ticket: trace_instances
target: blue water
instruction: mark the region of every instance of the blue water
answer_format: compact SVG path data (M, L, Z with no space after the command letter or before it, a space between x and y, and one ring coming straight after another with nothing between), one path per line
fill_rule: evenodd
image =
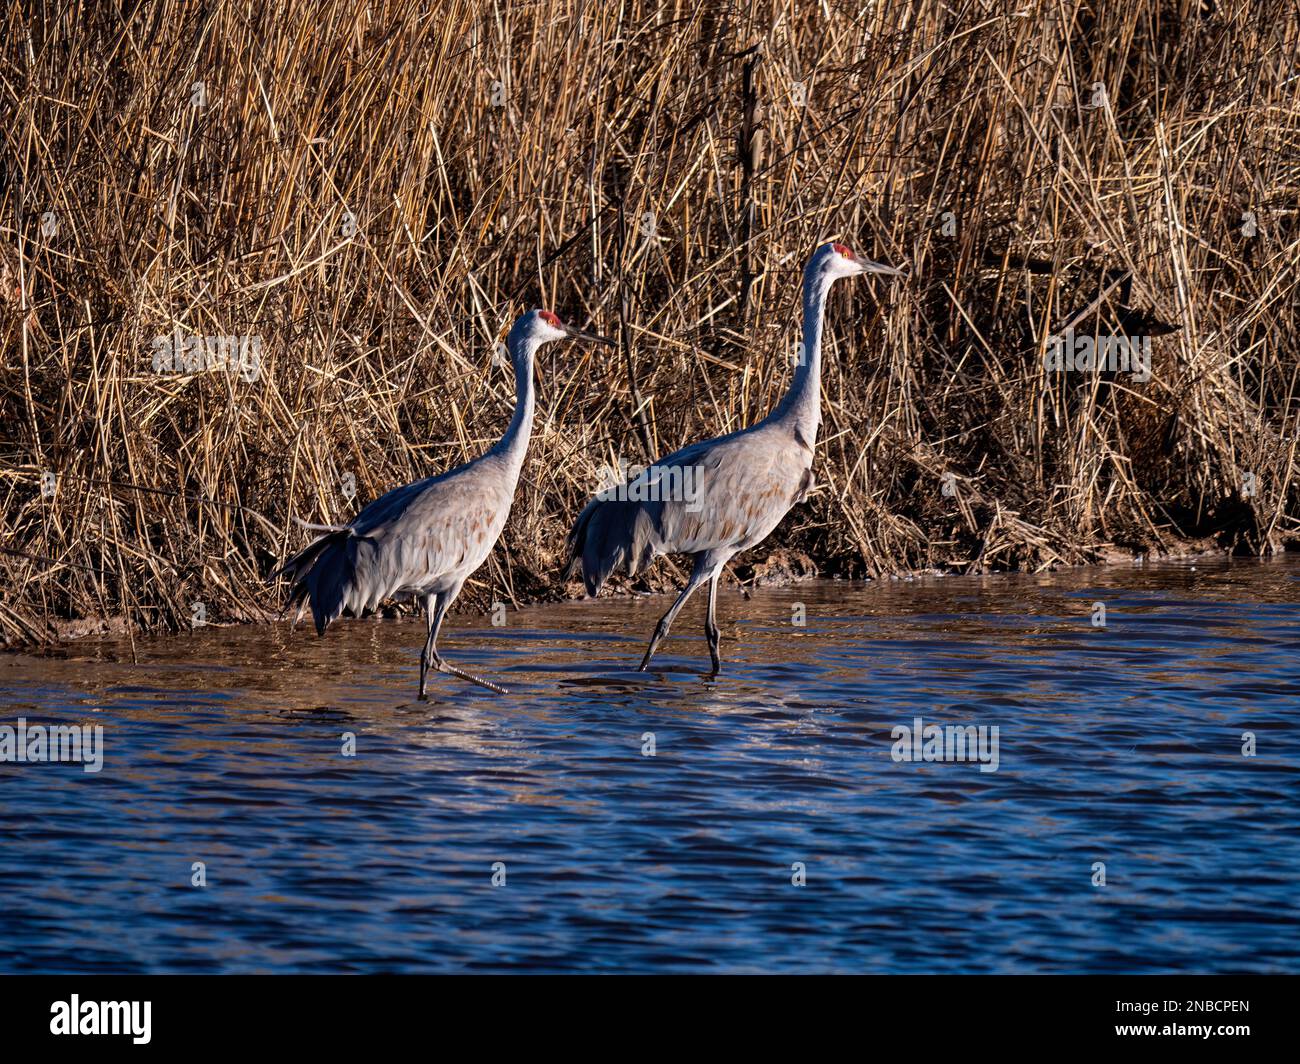
M210 627L181 638L125 643L76 644L64 658L0 657L0 723L98 723L105 729L103 770L86 774L78 764L0 764L0 971L352 972L407 971L1300 972L1300 847L1294 810L1300 793L1300 565L1294 557L1268 562L1218 560L1022 575L814 584L719 595L725 672L708 681L699 602L686 608L648 675L633 671L665 599L609 599L511 612L501 629L471 615L452 617L441 644L449 660L508 685L505 697L438 675L429 704L413 700L420 631L413 620L343 622L322 641L302 628ZM923 722L1000 728L997 772L969 762L895 762L892 728ZM1090 623L1095 601L1106 604L1106 628ZM356 757L341 755L344 732L356 735ZM193 862L204 862L206 886L192 886ZM1256 756L1242 756L1244 732L1255 735ZM807 626L790 623L802 602Z

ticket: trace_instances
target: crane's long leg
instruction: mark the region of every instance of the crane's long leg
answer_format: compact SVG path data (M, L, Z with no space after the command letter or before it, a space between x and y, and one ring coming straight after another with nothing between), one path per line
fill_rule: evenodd
M710 575L705 553L696 556L695 564L685 586L674 603L659 621L655 629L639 670L645 671L658 644L667 634L677 614L690 596Z
M499 694L507 694L506 689L494 683L460 669L446 662L439 654L436 648L436 639L447 609L459 589L425 597L425 605L429 628L427 640L420 659L420 683L418 700L427 700L427 676L430 666L436 671L449 674L484 687Z
M716 596L721 568L721 566L714 570L710 581L705 626L705 632L708 643L712 666L711 676L717 676L720 671L719 641L720 633L716 623L715 615L716 607Z
M420 674L418 700L427 700L427 676L431 660L438 660L436 648L436 640L448 603L444 595L430 593L424 597L427 625L427 638L420 657Z

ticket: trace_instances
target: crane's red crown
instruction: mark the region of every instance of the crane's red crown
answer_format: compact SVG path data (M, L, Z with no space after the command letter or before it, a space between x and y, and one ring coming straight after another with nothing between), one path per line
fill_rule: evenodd
M539 313L539 317L555 328L563 328L562 323L559 317L553 312L542 309Z
M851 249L846 245L839 243L833 243L832 246L833 250L839 254L851 260L855 257Z

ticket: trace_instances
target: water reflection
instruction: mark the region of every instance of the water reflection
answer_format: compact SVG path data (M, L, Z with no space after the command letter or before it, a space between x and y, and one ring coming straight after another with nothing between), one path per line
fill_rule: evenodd
M122 644L79 645L65 658L4 657L0 719L104 725L105 768L92 776L75 765L0 765L0 886L5 970L346 971L434 970L879 971L1297 971L1297 858L1292 809L1297 791L1297 561L1201 562L1036 575L815 584L719 596L726 672L710 681L698 602L684 612L648 675L634 671L664 600L607 599L511 613L506 629L453 617L442 646L448 658L509 686L506 698L439 675L429 704L414 702L419 633L411 621L345 623L324 639L283 628L207 628L185 638L138 642L138 664ZM918 717L940 725L998 725L1002 742L996 774L969 763L894 763L891 730ZM1089 623L1096 601L1106 604L1106 628ZM208 886L191 886L194 862L203 862ZM506 885L491 886L493 863L506 864ZM1242 756L1243 732L1255 734L1256 757ZM806 867L806 886L791 885L795 862ZM1095 863L1105 862L1106 887L1093 886ZM341 756L346 734L355 736L357 757Z

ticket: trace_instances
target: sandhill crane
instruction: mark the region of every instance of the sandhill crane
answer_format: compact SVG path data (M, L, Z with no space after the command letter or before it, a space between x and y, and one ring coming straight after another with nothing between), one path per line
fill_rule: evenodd
M319 635L346 609L358 616L396 595L413 594L424 603L428 632L420 660L419 699L426 700L428 669L448 673L504 694L504 688L452 666L439 655L435 644L444 615L467 579L487 559L506 522L531 433L534 409L534 355L541 344L566 338L611 343L567 326L550 311L534 309L518 318L506 339L516 379L517 404L504 437L484 455L451 471L392 490L370 503L345 526L304 526L326 533L286 562L273 576L287 575L294 583L288 606L297 605L299 619L309 601Z
M788 392L770 415L749 428L689 446L663 458L614 491L604 490L583 509L569 534L569 578L580 568L588 595L595 595L613 570L625 564L631 576L660 554L676 553L693 555L693 568L683 590L657 624L639 669L644 671L680 609L699 585L710 582L705 627L714 676L720 671L719 634L715 619L717 581L724 565L733 555L764 540L793 506L804 499L814 483L811 467L820 419L820 360L824 306L830 286L836 279L869 273L899 275L899 270L857 258L845 244L833 243L821 246L806 265L803 282L803 344Z

